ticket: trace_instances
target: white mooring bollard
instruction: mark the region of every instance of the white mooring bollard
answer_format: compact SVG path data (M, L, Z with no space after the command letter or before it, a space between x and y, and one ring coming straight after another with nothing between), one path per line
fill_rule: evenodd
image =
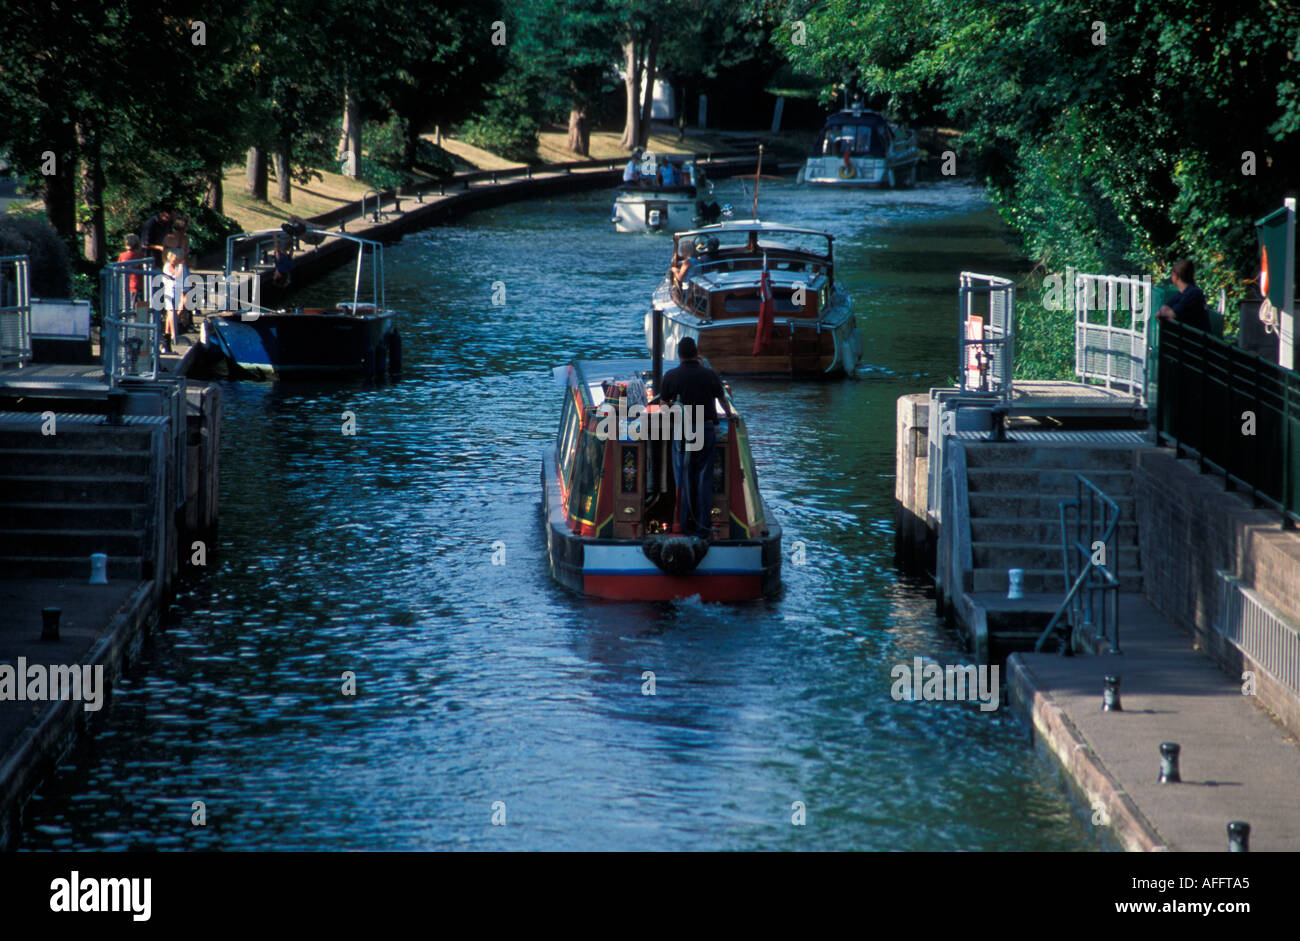
M107 571L107 555L104 553L93 553L91 556L91 571L90 584L108 584Z
M1019 599L1023 598L1023 580L1024 570L1019 568L1008 569L1009 587L1007 597L1009 599Z

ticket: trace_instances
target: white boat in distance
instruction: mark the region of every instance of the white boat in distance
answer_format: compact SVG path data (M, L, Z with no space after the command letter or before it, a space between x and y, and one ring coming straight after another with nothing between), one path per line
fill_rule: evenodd
M892 126L877 112L863 109L859 101L850 109L841 111L828 118L814 151L798 174L797 181L818 185L849 187L907 187L915 184L917 165L920 159L915 133Z
M691 155L656 155L649 162L635 157L642 171L636 181L621 184L613 208L611 220L617 232L674 232L690 228L705 221L715 221L721 216L721 209L715 202L705 202L714 189L712 183L705 178L703 169Z

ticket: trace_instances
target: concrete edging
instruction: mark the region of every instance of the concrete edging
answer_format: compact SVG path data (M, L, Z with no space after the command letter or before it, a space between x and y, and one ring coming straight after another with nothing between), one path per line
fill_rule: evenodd
M1008 692L1013 710L1021 713L1032 735L1037 735L1057 761L1061 769L1080 794L1090 810L1100 803L1104 809L1110 832L1122 848L1130 852L1169 852L1169 847L1142 813L1130 795L1120 787L1095 752L1051 696L1039 687L1031 669L1017 653L1007 659Z
M89 717L82 702L62 700L46 704L39 719L27 726L7 753L0 757L0 850L13 849L21 832L21 810L27 799L86 730ZM157 617L156 582L143 580L130 593L111 618L99 637L79 660L79 664L104 665L105 707L111 702L111 688L142 640L144 627Z

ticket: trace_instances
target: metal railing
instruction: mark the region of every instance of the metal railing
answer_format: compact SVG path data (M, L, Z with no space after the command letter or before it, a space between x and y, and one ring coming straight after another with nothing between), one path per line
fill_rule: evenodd
M1160 321L1157 330L1155 417L1158 442L1173 445L1179 456L1195 456L1200 472L1211 470L1224 477L1226 488L1247 491L1256 505L1266 505L1281 512L1286 528L1300 521L1300 374L1176 321Z
M16 365L21 367L32 360L31 332L30 273L30 263L27 255L0 256L0 368Z
M159 347L162 315L161 298L165 285L163 272L153 266L152 259L146 258L133 261L109 263L101 272L101 293L103 312L101 339L103 370L110 380L110 387L115 388L122 379L156 380L159 374ZM138 286L138 290L132 290L132 282Z
M1073 652L1074 632L1078 627L1089 633L1097 629L1100 613L1100 635L1110 642L1110 654L1119 654L1119 549L1116 539L1120 514L1118 504L1080 473L1076 475L1076 498L1060 502L1061 538L1066 596L1035 644L1035 651L1040 653L1064 617L1062 652L1067 656Z
M1004 402L1010 402L1014 361L1015 307L1014 282L1006 278L963 271L960 275L959 298L959 361L961 372L961 387L965 392L986 393Z
M1153 291L1150 277L1119 276L1078 273L1067 267L1066 281L1074 280L1073 305L1075 316L1075 374L1084 380L1102 383L1108 389L1118 385L1135 395L1142 404L1146 402L1146 363L1148 344L1148 328L1153 312ZM1091 315L1105 313L1105 322L1093 322Z
M1300 695L1300 633L1276 610L1257 593L1228 571L1218 571L1220 601L1218 615L1213 624L1215 630L1296 695Z

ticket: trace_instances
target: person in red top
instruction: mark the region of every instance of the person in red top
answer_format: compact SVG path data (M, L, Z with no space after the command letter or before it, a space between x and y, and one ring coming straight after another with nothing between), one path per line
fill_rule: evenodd
M142 277L140 273L131 273L127 280L126 311L134 311L140 299L142 291ZM142 250L139 237L133 234L128 234L125 239L126 250L117 255L117 262L128 262L142 259L146 257ZM140 266L136 266L132 271L138 272Z

